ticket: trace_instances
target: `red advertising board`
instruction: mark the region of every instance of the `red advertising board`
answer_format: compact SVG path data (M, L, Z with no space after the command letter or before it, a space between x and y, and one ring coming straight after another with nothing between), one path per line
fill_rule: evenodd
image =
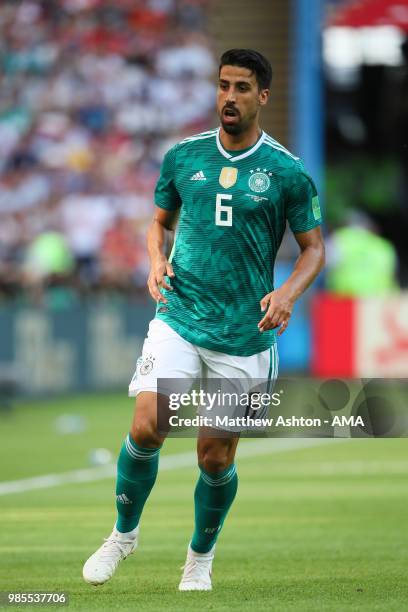
M374 377L408 377L408 293L403 293L392 297L360 299L344 298L325 293L315 295L312 305L312 373L320 377L355 377L359 378Z

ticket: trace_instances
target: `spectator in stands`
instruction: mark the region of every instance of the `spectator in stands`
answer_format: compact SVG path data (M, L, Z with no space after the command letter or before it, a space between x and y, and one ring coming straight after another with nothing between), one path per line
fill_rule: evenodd
M128 291L133 287L140 288L146 285L148 273L148 262L145 256L144 239L144 234L139 232L136 223L125 217L119 215L113 226L108 229L104 237L100 251L100 281L102 286L106 288Z
M76 264L77 275L83 285L87 287L100 283L100 264L107 279L107 269L124 264L124 276L136 287L142 283L146 255L138 231L133 242L124 227L123 216L131 218L131 227L144 227L144 220L151 216L154 187L162 157L168 144L177 140L192 129L207 129L212 116L214 87L211 81L215 66L205 33L205 0L63 0L57 3L41 0L4 0L0 6L0 284L6 292L27 284L27 261L32 258L32 250L38 236L51 230L62 234ZM129 255L115 251L115 236L126 233L126 250L136 249L133 274L129 270Z

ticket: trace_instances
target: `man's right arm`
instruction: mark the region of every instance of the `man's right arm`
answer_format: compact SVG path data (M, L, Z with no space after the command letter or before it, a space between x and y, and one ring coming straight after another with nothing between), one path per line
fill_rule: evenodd
M170 211L156 206L154 216L148 230L147 239L147 244L151 267L148 282L149 293L156 302L160 302L167 303L167 300L159 289L164 288L168 290L174 290L166 281L164 277L174 278L175 275L172 266L168 261L166 251L167 237L171 231L173 234L178 219L179 209Z

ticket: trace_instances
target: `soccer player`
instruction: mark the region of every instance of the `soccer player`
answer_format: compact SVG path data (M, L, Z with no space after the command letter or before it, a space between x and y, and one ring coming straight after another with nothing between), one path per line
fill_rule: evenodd
M288 326L294 303L316 277L324 263L324 247L320 229L321 215L315 186L300 160L259 127L259 114L268 101L272 72L269 61L255 50L235 49L224 53L220 60L217 107L221 124L219 128L187 138L170 149L164 159L155 194L155 215L148 232L148 247L151 263L148 288L157 305L129 391L137 397L134 419L118 459L116 494L118 516L113 532L84 565L83 574L86 581L95 585L102 584L112 577L120 561L132 553L137 547L140 517L157 475L160 450L166 436L157 428L157 414L162 396L158 392L157 379L193 380L205 372L208 377L275 379L277 374L276 335L282 334ZM217 538L236 494L238 478L234 460L239 435L216 436L212 429L200 431L197 444L199 475L194 495L195 525L179 590L211 590L211 570ZM283 286L274 290L273 267L287 221L301 250L293 271ZM172 255L167 260L165 252L166 232L175 228L178 221Z

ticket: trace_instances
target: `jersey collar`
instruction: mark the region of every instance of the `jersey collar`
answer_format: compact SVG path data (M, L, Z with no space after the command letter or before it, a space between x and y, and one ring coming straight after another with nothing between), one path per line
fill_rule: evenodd
M217 129L216 136L216 140L218 149L222 155L228 159L233 162L246 158L252 154L261 146L265 139L266 134L263 130L260 137L253 147L241 154L234 156L227 152L223 147L221 143L220 136L220 128Z

